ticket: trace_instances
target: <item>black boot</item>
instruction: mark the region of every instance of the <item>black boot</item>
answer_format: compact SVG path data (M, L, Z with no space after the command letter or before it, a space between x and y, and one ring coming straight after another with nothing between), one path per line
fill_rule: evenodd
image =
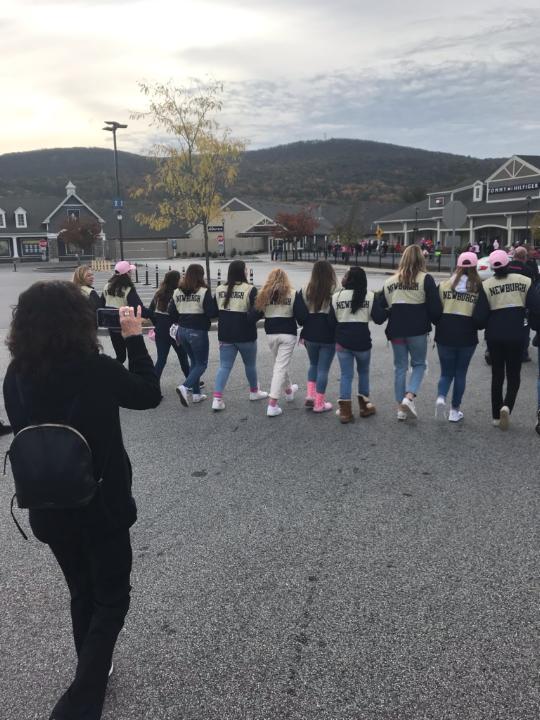
M11 434L13 432L11 426L4 424L1 420L0 423L0 436Z

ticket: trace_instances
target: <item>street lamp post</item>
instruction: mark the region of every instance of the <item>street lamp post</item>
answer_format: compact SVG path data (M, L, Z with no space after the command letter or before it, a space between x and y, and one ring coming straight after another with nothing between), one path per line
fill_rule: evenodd
M532 197L527 195L526 199L527 203L526 216L526 230L525 243L529 245L529 221L530 203L532 199Z
M104 130L112 132L113 136L114 157L115 171L116 187L117 199L121 201L120 194L120 190L118 166L118 159L116 135L116 131L119 129L123 129L127 128L127 124L123 124L116 121L105 121L105 125ZM118 234L120 246L120 259L124 260L123 234L122 223L122 213L120 207L117 214L118 226Z
M413 233L413 244L416 244L417 239L418 225L418 211L419 213L418 207L415 207L415 223Z

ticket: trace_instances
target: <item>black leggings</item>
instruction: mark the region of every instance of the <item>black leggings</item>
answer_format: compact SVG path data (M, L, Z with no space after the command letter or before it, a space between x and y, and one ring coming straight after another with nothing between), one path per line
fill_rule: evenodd
M126 343L122 336L120 331L110 330L109 328L109 334L115 353L117 361L124 364L127 356L127 352Z
M101 537L89 537L84 532L69 534L62 540L51 541L49 545L65 577L71 595L71 615L74 642L78 660L75 676L70 686L57 703L52 716L60 718L84 718L88 720L99 720L101 716L113 651L130 604L130 578L132 555L129 530L123 530Z
M523 342L494 342L490 341L487 346L491 357L492 377L491 391L492 413L493 419L500 419L500 407L507 406L512 412L520 385L520 378L523 349ZM507 384L506 393L503 401L503 386L506 374Z

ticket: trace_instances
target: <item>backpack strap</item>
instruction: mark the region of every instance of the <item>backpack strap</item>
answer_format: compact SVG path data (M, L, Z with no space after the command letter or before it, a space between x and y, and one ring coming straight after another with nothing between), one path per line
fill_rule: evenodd
M10 512L13 520L17 528L24 539L28 541L28 537L23 530L20 525L14 513L14 502L17 494L13 494L10 505Z

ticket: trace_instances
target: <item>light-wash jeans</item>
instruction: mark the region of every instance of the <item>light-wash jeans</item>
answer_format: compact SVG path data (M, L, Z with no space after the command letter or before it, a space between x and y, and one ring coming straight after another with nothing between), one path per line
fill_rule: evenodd
M363 395L369 398L369 374L371 350L361 351L356 351L343 348L340 347L337 351L338 360L340 365L341 372L340 389L340 399L345 400L351 399L354 370L354 366L355 360L358 373L358 393Z
M274 357L274 363L273 372L269 396L273 399L278 400L283 390L290 387L291 383L288 371L293 352L297 342L297 335L283 334L268 334L267 338L270 349Z
M464 393L466 385L466 378L469 365L477 345L461 347L456 347L444 346L437 342L437 345L441 368L441 376L438 385L438 395L442 397L446 398L453 381L452 408L459 409Z
M220 366L216 375L214 387L214 392L219 393L223 393L225 387L234 364L237 354L240 353L244 364L245 373L251 390L255 390L258 386L257 372L256 367L257 341L249 341L251 342L229 343L220 343Z
M209 345L208 332L205 330L192 329L179 326L177 337L181 346L187 354L191 362L191 368L184 382L185 386L192 389L194 394L200 394L200 387L199 382L207 367L209 351Z
M326 392L329 370L335 354L335 343L320 343L305 340L305 345L309 358L308 381L316 382L316 392L323 394Z
M392 346L394 357L394 362L395 378L394 385L396 402L400 404L407 392L417 394L423 379L426 368L427 340L427 334L422 335L396 339L392 340ZM409 357L410 355L411 374L407 383L407 374L409 363Z

